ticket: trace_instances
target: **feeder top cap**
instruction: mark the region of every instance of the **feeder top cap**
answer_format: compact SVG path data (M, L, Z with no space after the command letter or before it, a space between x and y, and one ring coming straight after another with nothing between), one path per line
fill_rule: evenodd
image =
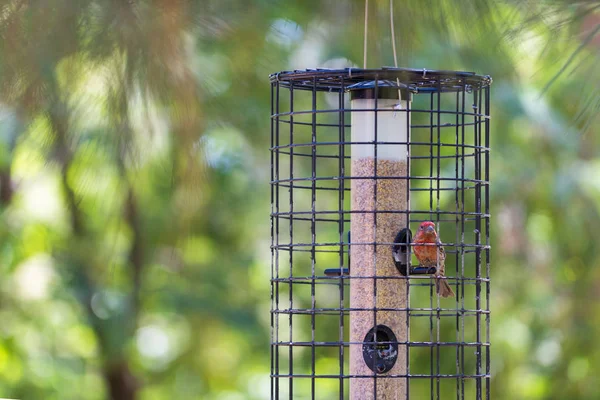
M353 90L374 89L375 87L390 88L407 88L407 86L401 83L399 85L395 82L388 80L367 80L350 85L346 89L350 91Z
M346 87L346 90L350 92L352 99L372 99L376 97L379 98L398 99L399 94L400 92L403 100L411 100L411 96L412 92L409 87L405 84L394 81L386 80L364 80L366 81L359 82Z
M384 67L379 69L346 68L342 69L310 69L278 72L270 75L270 81L284 87L295 89L313 90L330 92L353 91L359 89L373 89L377 87L405 90L411 93L454 92L477 90L491 86L492 78L488 75L478 75L472 72Z

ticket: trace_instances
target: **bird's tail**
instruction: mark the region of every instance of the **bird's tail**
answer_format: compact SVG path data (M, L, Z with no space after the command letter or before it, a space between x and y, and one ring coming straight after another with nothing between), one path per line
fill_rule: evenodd
M445 278L446 277L436 277L436 288L437 294L441 297L445 298L448 297L454 297L455 295L449 284L447 282Z

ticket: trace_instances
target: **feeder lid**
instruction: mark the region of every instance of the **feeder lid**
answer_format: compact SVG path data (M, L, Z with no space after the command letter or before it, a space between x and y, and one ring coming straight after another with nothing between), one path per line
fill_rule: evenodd
M347 88L348 91L364 89L372 89L376 87L376 86L381 87L407 88L407 85L402 84L398 85L397 83L390 80L367 80L365 81L359 82L349 86Z
M478 75L472 72L384 67L379 69L346 68L342 69L310 69L278 72L270 75L270 83L276 83L282 87L315 91L334 92L340 92L350 90L350 86L358 84L365 84L378 82L377 86L391 86L396 90L405 88L414 93L456 92L478 90L490 86L493 80L487 75ZM365 88L358 85L357 89ZM395 84L399 81L400 85Z
M350 85L345 89L351 93L351 99L375 99L375 93L377 93L377 98L382 99L398 99L399 91L403 100L412 100L411 96L411 92L408 85L388 80L367 80Z

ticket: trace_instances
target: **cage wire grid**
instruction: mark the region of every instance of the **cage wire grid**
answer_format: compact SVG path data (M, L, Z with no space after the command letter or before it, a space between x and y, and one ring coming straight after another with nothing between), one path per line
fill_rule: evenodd
M466 72L385 68L381 69L359 69L287 71L271 75L271 253L271 398L348 399L350 379L400 379L406 383L405 398L456 399L490 399L490 308L489 119L491 78ZM355 276L348 274L351 246L371 245L374 253L391 253L392 241L353 242L349 221L358 213L384 214L393 213L405 215L408 222L397 229L408 228L415 232L420 222L430 220L434 222L446 250L446 277L457 296L450 299L438 299L431 275ZM397 342L406 364L402 374L351 374L349 370L349 346L364 343L349 341L350 314L364 311L374 312L373 327L378 325L376 310L405 313L407 337ZM353 179L402 180L406 183L406 196L410 209L359 211L351 210L350 187ZM352 142L350 135L350 117L353 112L407 112L410 135L406 141ZM373 177L351 176L351 145L374 146L376 161L378 145L394 145L408 149L407 172L404 176L378 175L376 163ZM376 298L378 283L390 279L407 283L406 307L399 309L351 308L349 301L349 286L352 279L372 279ZM366 81L373 81L376 100L380 82L392 82L392 87L412 93L412 101L402 110L350 109L348 87Z

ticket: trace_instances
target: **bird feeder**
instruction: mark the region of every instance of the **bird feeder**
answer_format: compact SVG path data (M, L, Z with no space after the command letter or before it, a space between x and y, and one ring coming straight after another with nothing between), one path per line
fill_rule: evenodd
M351 219L351 230L355 244L352 248L350 283L350 308L356 310L350 316L350 375L368 376L374 373L403 375L406 370L405 352L398 352L397 341L405 342L407 338L407 291L406 280L381 279L377 277L391 278L398 275L394 260L390 255L389 246L381 246L377 244L391 241L401 227L407 227L407 213L396 212L410 210L407 173L409 149L408 142L410 128L409 117L410 92L388 81L368 80L349 87L351 102ZM380 379L376 381L369 377L351 379L350 393L395 393L402 398L406 386L404 381L397 379Z
M489 344L489 92L491 78L466 72L386 68L288 71L271 75L271 162L272 282L271 398L407 399L412 398L489 398L490 361ZM437 298L432 277L436 267L420 266L411 253L413 233L422 221L433 221L446 250L446 276L457 297L448 299Z

